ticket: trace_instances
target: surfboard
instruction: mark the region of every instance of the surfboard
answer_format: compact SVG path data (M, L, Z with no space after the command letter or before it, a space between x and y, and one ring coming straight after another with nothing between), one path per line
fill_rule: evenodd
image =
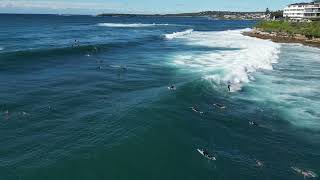
M168 90L172 90L175 91L176 90L175 86L174 88L170 87L168 87Z

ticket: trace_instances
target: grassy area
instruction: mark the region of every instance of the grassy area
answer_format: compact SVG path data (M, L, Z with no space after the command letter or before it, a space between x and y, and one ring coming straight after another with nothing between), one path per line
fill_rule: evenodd
M305 23L299 22L298 22L278 21L264 21L257 24L256 27L262 29L267 32L282 32L287 33L292 35L297 34L301 34L306 36L307 37L315 37L320 38L320 22L309 22L311 23L303 22Z

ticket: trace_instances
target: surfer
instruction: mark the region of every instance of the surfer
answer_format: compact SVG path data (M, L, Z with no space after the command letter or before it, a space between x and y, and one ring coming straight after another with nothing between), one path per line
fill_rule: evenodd
M120 68L122 69L120 70L127 71L127 67L125 66L121 66Z
M258 126L258 123L254 122L255 121L250 121L249 124L251 126Z
M228 86L228 91L231 92L231 85L229 83L228 85L227 88Z
M170 90L176 90L176 89L175 85L171 85L171 86L167 88Z
M216 103L217 104L213 104L214 106L220 109L225 109L226 107L224 105Z
M204 156L208 157L209 155L208 151L204 150L203 151Z
M205 157L211 160L216 160L216 158L214 156L210 155L208 151L206 150L201 149L197 149L200 154L201 154Z
M309 170L302 170L296 167L291 167L295 172L304 176L304 179L309 178L315 178L319 176L315 173Z
M190 108L195 112L202 114L204 113L198 109L198 108L194 106Z
M262 164L264 163L258 160L256 160L256 165L259 167L263 167L264 164Z
M75 40L73 46L71 47L79 47L79 41Z

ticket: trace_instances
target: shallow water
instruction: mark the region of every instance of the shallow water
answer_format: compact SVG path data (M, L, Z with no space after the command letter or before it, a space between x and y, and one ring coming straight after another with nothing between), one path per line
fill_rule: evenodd
M0 93L0 179L140 179L291 179L303 179L291 167L310 170L320 175L320 116L319 112L320 102L320 50L295 44L279 44L268 41L242 36L241 32L246 31L254 25L255 21L217 21L204 18L137 18L36 15L0 15ZM197 148L206 149L217 157L217 161L209 161L197 152ZM205 114L201 114L192 111L191 106L195 106ZM212 105L216 103L226 106L226 109L219 109ZM177 87L176 91L169 91L167 87L173 84ZM256 164L257 159L265 165L259 168ZM256 122L259 126L249 126L250 121ZM75 40L79 41L79 46L73 46ZM226 87L231 84L231 93Z

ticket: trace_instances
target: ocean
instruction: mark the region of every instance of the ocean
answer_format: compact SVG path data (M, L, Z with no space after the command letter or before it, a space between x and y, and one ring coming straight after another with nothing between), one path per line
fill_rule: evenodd
M7 180L135 180L263 180L299 180L304 178L301 172L311 172L315 175L320 173L320 49L294 44L281 44L245 36L240 33L251 29L257 21L231 21L215 20L203 17L111 17L44 15L17 15L1 14L0 20L0 180ZM200 154L197 149L204 149L217 160L213 162Z

